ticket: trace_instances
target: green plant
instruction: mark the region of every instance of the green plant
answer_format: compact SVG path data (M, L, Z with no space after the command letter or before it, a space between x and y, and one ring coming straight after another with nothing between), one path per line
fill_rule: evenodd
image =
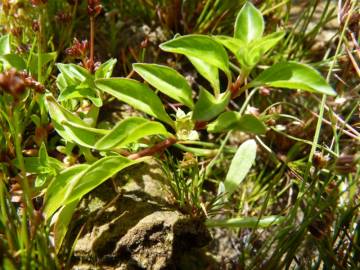
M329 268L341 265L335 258L337 240L343 247L350 241L348 256L342 260L354 266L358 257L359 227L356 218L359 204L350 202L356 200L356 183L359 172L356 154L341 154L341 137L345 134L358 141L358 131L349 124L358 105L346 110L344 120L326 104L326 97L337 95L329 83L343 40L348 54L352 55L351 41L344 36L355 5L350 5L334 58L323 62L330 67L326 81L311 65L298 62L306 53L296 34L288 29L266 34L264 15L288 3L284 0L272 8L270 1L260 5L266 8L263 13L249 2L245 3L236 18L233 36L199 34L220 24L210 18L215 12L219 18L228 13L229 1L207 1L195 23L190 20L183 23L185 33L191 29L198 34L178 35L160 45L162 55L170 58L171 67L152 63L135 63L128 77L112 77L118 60L111 59L101 64L95 52L96 20L102 8L99 1L78 2L52 1L32 1L37 3L34 12L24 17L15 17L14 5L2 19L6 24L18 26L36 19L39 27L35 39L26 30L21 36L3 35L0 39L0 88L0 142L1 171L0 176L0 254L0 265L7 269L20 267L61 268L55 254L59 252L76 207L85 195L126 168L154 156L159 159L168 178L174 202L186 215L203 218L208 227L226 227L236 229L239 235L247 228L267 228L275 233L264 242L257 256L253 258L256 229L246 236L249 240L241 258L250 268L257 269L264 263L269 270L279 265L288 267L297 260L298 242L303 245L309 234L314 237L320 254L319 266L323 260ZM75 39L72 46L66 50L66 60L58 59L56 80L52 84L52 73L55 61L63 47L68 44L74 27L82 18L74 19L76 12L87 9L90 20L90 41ZM70 31L62 30L59 37L50 33L58 27L45 14L45 9L54 14L60 9L73 14ZM137 110L136 116L107 119L104 115L115 99ZM313 137L312 123L314 118L309 119L304 112L316 106L317 94L323 94L319 115L313 112L318 121ZM319 142L322 122L330 126L335 138ZM199 76L192 88L184 74L190 63ZM164 27L178 30L181 24L174 17L162 22ZM285 125L289 125L287 119L303 129L301 135L286 130ZM19 54L13 51L23 43L31 44L30 51ZM302 90L306 92L286 98L283 89ZM127 5L137 12L147 14L147 9L132 2ZM183 10L195 10L195 2L182 1ZM312 33L304 35L302 40L317 32L330 15L326 15ZM249 104L261 104L262 112L258 113ZM243 135L234 143L228 143L239 131ZM80 64L62 63L69 59L80 60ZM141 1L148 7L154 7L154 1ZM291 144L284 152L277 149L286 144ZM167 5L167 0L159 3L161 11ZM288 205L281 204L284 196L288 196ZM105 9L116 4L104 1ZM348 205L340 206L338 200L345 201ZM334 233L330 234L330 226L334 223ZM54 236L54 248L48 239ZM299 212L305 217L299 222ZM280 107L286 108L288 112L281 112ZM285 62L277 59L294 59ZM284 44L290 44L289 48L284 49ZM307 145L312 146L309 155ZM351 94L356 96L356 87ZM278 253L272 253L274 246ZM329 120L325 120L327 110ZM179 161L179 153L184 157ZM111 46L117 48L115 41Z
M261 86L299 89L332 95L335 93L318 72L307 65L293 62L279 63L270 67L251 80L250 74L263 55L281 39L284 33L277 33L263 37L264 22L260 12L248 2L241 10L236 21L234 37L221 36L191 35L176 38L161 45L161 49L168 52L184 54L201 74L210 82L214 95L201 86L199 96L194 99L193 92L185 78L175 70L169 67L152 64L134 64L134 70L149 84L157 90L186 107L185 112L178 108L174 119L166 111L162 101L148 85L128 78L110 78L116 60L110 60L99 67L93 75L91 70L72 64L57 64L60 72L57 78L57 85L60 91L58 101L49 93L46 98L50 115L56 131L67 143L79 145L86 159L90 162L97 160L90 168L101 171L100 164L107 159L116 159L123 169L122 163L129 165L133 164L132 160L147 155L151 155L174 144L183 145L192 140L197 139L196 130L200 125L209 132L225 132L237 130L258 134L264 133L266 128L262 120L252 115L243 113L247 105L246 101L240 112L234 111L229 105L230 100L237 97L247 89L256 89ZM52 186L45 192L45 212L48 219L62 205L62 211L71 214L67 207L74 206L74 201L79 199L87 192L99 185L103 181L89 181L86 185L79 180L88 166L81 165L82 171L75 170L64 179L67 184L60 190ZM123 120L110 130L97 128L98 109L103 104L105 95L112 96L157 119L159 121L151 121L144 118L134 117ZM138 154L131 154L126 158L121 157L121 150L142 138L151 135L157 135L166 140ZM229 48L236 57L240 65L240 71L234 84L232 79L234 75L230 70L230 60L224 48ZM230 195L241 181L240 177L233 177L234 173L230 171L225 181L225 191ZM240 154L235 155L234 164L230 170L236 170L234 166L244 166L242 179L250 167L241 161L244 146L239 148ZM71 111L80 107L87 100L91 101L86 113L81 113L76 116ZM221 92L219 70L225 73L228 81L226 89ZM65 196L62 201L51 199L66 190ZM102 157L99 159L92 156L91 151L98 151ZM119 169L100 178L105 180L119 171ZM88 187L80 192L76 185L84 184ZM254 155L256 148L250 147L249 154ZM56 200L56 206L51 202Z

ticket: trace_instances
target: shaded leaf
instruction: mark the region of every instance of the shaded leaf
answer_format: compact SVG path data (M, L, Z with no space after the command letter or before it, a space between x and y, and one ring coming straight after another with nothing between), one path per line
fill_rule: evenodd
M311 92L320 93L334 96L336 93L332 88L321 75L320 73L313 68L307 65L294 62L285 62L276 64L265 70L248 85L249 87L266 86L283 88L298 89L305 90Z
M0 59L8 65L18 70L25 70L26 68L26 63L22 57L16 54L8 54L4 55L0 55Z
M155 64L140 64L138 63L133 65L134 70L146 81L151 85L163 93L167 95L177 101L189 107L193 109L194 105L192 98L192 90L189 85L186 79L180 74L175 70L169 67L164 66Z
M236 228L266 228L273 225L276 225L284 221L285 218L282 216L266 216L268 217L263 217L259 219L258 217L248 217L234 218L222 220L209 219L204 223L209 227L215 227Z
M50 63L55 62L57 57L57 52L49 52L47 53L42 53L41 55L41 59L43 67ZM31 55L31 58L29 66L30 72L33 74L37 74L38 72L38 60L39 54L35 53Z
M247 114L242 116L236 112L224 112L214 121L208 125L207 130L214 133L227 131L231 130L235 130L257 134L264 134L266 131L266 127L263 122L256 117L250 114Z
M236 190L250 170L252 165L255 162L257 146L255 140L248 140L241 144L241 145L238 149L233 158L228 172L225 179L224 184L226 193L228 197L232 195L232 193Z
M172 120L166 112L162 103L159 97L148 87L146 85L134 80L123 78L113 78L109 79L100 79L95 81L96 86L101 90L113 96L122 101L127 103L135 108L159 119L173 126L174 124Z
M212 119L222 112L224 111L230 100L230 96L231 96L230 92L228 91L220 95L216 98L206 90L202 88L200 90L199 98L195 106L193 114L193 119L199 121L207 121Z

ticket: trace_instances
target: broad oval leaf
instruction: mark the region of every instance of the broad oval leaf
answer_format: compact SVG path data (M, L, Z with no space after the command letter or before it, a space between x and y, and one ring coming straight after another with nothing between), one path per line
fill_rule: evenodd
M118 124L106 135L102 138L95 144L95 148L99 150L105 150L125 146L142 138L146 136L154 135L159 134L167 135L168 133L165 127L161 123L153 121L144 118L134 117L125 119Z
M185 36L179 37L161 44L160 48L165 51L174 53L183 54L187 56L200 59L205 62L222 70L227 74L230 74L229 67L229 61L228 56L224 48L210 37L203 35L187 35Z
M192 98L192 90L187 81L184 77L175 70L169 67L164 66L155 64L142 64L138 63L133 65L134 70L146 81L161 92L176 100L192 109L194 105Z
M200 90L199 98L195 106L193 114L193 119L199 121L208 121L212 119L224 111L230 100L231 95L229 91L219 95L218 98L215 97L206 90L202 88Z
M66 109L56 102L55 98L50 94L46 96L49 113L53 123L55 129L65 140L78 143L80 145L87 147L92 148L100 138L108 132L107 130L103 130L93 129L78 117Z
M234 37L243 41L249 43L254 40L261 38L263 34L265 25L263 17L260 11L250 2L245 2L247 3L243 6L238 15L235 24Z
M257 134L264 134L266 131L266 127L263 122L256 117L250 114L247 114L242 116L236 112L224 112L214 121L208 125L207 130L213 133L222 132L231 130L235 130Z
M231 196L234 191L236 190L250 170L252 165L255 162L257 146L255 140L248 140L241 144L231 162L229 170L224 181L225 191L227 194L227 196Z
M249 84L248 87L265 86L294 89L299 89L311 92L319 93L333 96L337 94L330 85L326 81L319 72L310 66L303 64L295 62L285 62L283 63L279 63L272 66L264 71Z
M157 118L166 123L172 126L174 125L173 121L166 112L162 103L159 97L147 86L137 81L131 79L121 78L112 78L110 79L100 79L95 81L96 86L101 90L113 96L122 101L127 103L137 109Z

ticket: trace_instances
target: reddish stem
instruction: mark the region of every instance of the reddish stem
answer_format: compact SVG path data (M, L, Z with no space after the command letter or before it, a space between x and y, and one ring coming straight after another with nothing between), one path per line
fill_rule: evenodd
M94 35L95 27L94 16L90 16L90 62L93 69L94 61Z
M177 141L175 137L171 137L151 147L145 149L136 153L132 154L127 157L130 159L135 160L142 157L146 156L150 156L163 151L167 148L176 143L176 141Z

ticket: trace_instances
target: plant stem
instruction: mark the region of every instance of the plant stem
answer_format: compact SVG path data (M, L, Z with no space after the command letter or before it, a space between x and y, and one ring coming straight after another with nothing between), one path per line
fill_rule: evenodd
M90 62L92 66L92 67L93 70L94 59L94 37L95 25L94 16L90 16Z
M145 149L136 153L129 155L128 158L134 160L138 159L145 156L150 156L163 151L167 148L176 143L176 139L175 137L171 137L151 147Z

